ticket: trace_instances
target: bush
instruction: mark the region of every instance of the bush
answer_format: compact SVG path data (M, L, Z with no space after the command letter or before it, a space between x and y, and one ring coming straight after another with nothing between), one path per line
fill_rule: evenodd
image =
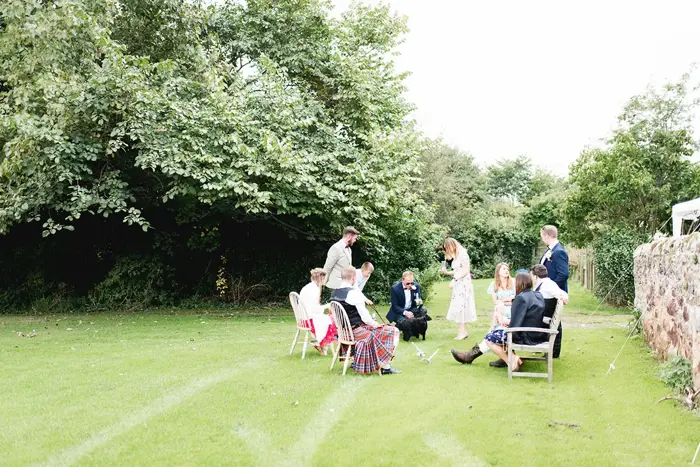
M661 365L660 378L666 385L678 393L682 393L688 388L692 386L692 368L691 361L680 356L675 356Z
M612 229L602 234L600 238L594 243L594 256L596 276L595 293L600 299L604 299L609 303L616 306L628 306L633 303L635 294L633 268L633 255L636 248L647 240L644 236L634 231L623 229Z
M101 307L114 308L141 308L149 306L170 304L173 300L174 284L172 279L173 270L157 258L134 255L126 255L118 258L114 266L105 279L98 284L90 296L93 305Z

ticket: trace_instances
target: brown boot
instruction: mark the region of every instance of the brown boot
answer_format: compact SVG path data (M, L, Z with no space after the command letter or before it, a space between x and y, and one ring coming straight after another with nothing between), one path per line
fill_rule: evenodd
M451 349L451 352L455 360L463 364L470 364L477 358L483 354L479 349L478 343L468 352L460 351L459 350Z

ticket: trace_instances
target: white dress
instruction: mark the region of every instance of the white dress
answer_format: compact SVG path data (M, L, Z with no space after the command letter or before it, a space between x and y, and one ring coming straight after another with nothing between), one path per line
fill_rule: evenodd
M320 290L317 284L312 281L302 288L300 292L300 300L309 318L313 321L316 339L320 342L324 339L328 332L328 329L332 322L330 316L324 313L325 307L320 305Z
M456 257L453 261L452 265L454 272L454 277L452 281L452 297L446 319L456 323L462 323L473 322L477 320L475 301L470 270L470 261L467 251L463 247L459 249Z

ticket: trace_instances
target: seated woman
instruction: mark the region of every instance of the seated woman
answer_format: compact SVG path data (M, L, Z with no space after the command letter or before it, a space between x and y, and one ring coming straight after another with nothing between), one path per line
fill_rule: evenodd
M316 268L311 271L311 282L304 286L300 292L300 296L301 302L311 322L311 330L316 338L317 343L314 347L323 355L327 355L327 348L334 339L337 334L337 329L330 316L325 314L324 311L330 305L321 306L320 301L322 286L326 283L327 273L321 268Z
M502 325L510 327L543 327L544 299L540 293L532 290L533 283L531 275L526 272L519 272L516 277L516 296L513 300L511 308L511 321L503 320ZM477 358L490 350L497 354L503 361L507 362L507 355L505 348L507 337L503 329L497 329L488 333L483 341L475 346L468 352L452 349L451 353L458 362L470 364ZM548 334L536 332L518 332L513 335L513 342L518 344L535 345L547 340ZM519 356L513 364L513 371L518 371L523 363Z
M512 300L515 295L515 282L511 277L508 263L499 263L495 270L495 276L488 288L487 293L492 296L494 307L493 321L491 330L501 328L501 322L505 320L510 320L511 314L511 306Z

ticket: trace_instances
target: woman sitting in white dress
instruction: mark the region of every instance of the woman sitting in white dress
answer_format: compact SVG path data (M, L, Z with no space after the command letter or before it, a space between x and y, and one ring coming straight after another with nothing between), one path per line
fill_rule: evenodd
M337 334L337 329L330 316L325 314L325 310L329 308L329 305L321 306L320 301L322 287L325 283L327 278L327 272L321 268L316 268L311 271L311 282L304 286L300 292L300 300L311 322L311 330L316 338L317 343L314 347L323 355L327 355L327 348L334 340Z

